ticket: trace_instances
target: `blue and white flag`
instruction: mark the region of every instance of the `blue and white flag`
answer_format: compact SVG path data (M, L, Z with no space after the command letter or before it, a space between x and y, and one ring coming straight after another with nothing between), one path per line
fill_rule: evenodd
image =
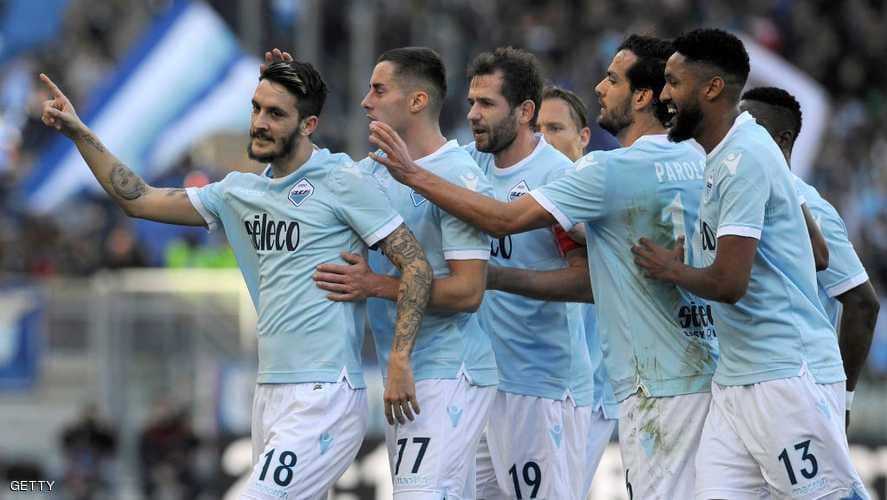
M0 290L0 391L10 389L26 389L32 387L38 374L40 352L43 302L35 291L28 287L13 287Z
M178 0L151 27L120 64L113 75L96 90L81 117L115 155L135 171L147 179L155 177L171 166L194 143L214 133L245 131L249 128L250 100L257 84L259 60L243 54L236 38L215 11L204 3ZM40 158L24 187L29 210L46 214L71 196L85 189L100 190L100 186L70 141L60 135Z

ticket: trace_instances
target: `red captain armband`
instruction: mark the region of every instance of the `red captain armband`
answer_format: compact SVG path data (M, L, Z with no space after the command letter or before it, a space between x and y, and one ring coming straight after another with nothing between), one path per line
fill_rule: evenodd
M564 230L560 224L555 224L551 227L554 234L556 242L562 256L564 256L572 250L582 247L572 239L568 233Z

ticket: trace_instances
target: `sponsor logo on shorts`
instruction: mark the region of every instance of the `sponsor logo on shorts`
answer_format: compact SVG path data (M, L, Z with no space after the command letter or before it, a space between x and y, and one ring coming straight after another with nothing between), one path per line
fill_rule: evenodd
M394 480L396 486L413 487L417 487L430 486L432 483L431 478L427 475L409 475L405 476L396 476Z
M269 486L261 483L252 483L244 494L249 495L251 494L259 497L270 497L284 500L288 498L288 494L286 490Z
M557 447L560 448L561 446L563 431L561 425L555 424L549 431L550 436Z
M820 478L809 483L805 485L792 488L792 497L804 496L809 495L815 493L824 489L829 485L825 477L820 477Z
M447 406L447 412L449 416L451 423L454 428L457 427L463 412L462 409L455 406Z
M327 432L323 432L319 438L319 443L321 455L325 454L325 453L330 447L332 443L333 439L331 435Z

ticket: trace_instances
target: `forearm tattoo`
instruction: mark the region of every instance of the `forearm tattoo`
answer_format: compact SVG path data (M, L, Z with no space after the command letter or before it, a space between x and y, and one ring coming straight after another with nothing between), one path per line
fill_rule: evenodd
M430 299L433 274L423 250L414 236L406 226L402 224L379 244L383 254L401 271L401 276L397 300L397 319L395 323L392 351L411 353L417 335L419 331L424 313Z
M82 136L83 141L91 146L96 150L101 153L105 153L106 151L102 144L98 140L98 139L91 134L87 133Z
M116 195L125 200L130 201L140 198L146 191L147 187L144 181L136 174L119 161L113 165L110 175L111 185Z

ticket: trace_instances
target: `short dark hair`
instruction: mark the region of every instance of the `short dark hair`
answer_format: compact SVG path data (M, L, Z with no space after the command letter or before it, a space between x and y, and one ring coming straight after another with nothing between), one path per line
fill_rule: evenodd
M271 64L261 73L259 80L268 80L282 85L297 98L296 108L299 113L299 118L303 119L312 116L320 116L327 94L327 87L319 72L308 62L295 61L287 62L282 61Z
M377 58L377 64L386 61L392 62L396 67L396 75L405 76L419 80L428 85L432 103L432 108L436 111L440 111L447 93L446 72L444 64L439 54L432 49L425 47L403 47L386 51Z
M667 60L675 51L674 45L669 41L649 36L632 34L623 41L617 49L617 52L623 50L631 51L637 58L636 62L627 70L626 74L631 90L651 89L653 93L653 110L656 117L662 124L666 124L670 117L667 106L660 101L660 94L665 84L664 71Z
M467 75L470 80L476 76L491 75L501 70L503 81L501 92L513 109L529 99L535 106L535 112L531 122L534 126L539 112L544 84L540 65L536 57L528 51L511 47L501 47L489 52L484 52L478 55L468 67Z
M799 103L793 95L783 89L775 87L758 87L747 91L742 95L741 100L746 100L757 101L774 107L784 111L787 115L788 121L796 137L800 133L802 125L802 111Z
M727 83L739 87L735 90L737 95L746 82L750 71L749 56L741 40L728 32L718 29L698 29L681 34L673 42L676 51L685 56L688 61L706 64L713 66L725 73Z
M570 110L570 114L579 131L588 126L587 112L587 108L581 98L573 92L557 86L546 86L543 91L542 100L551 99L559 99L565 102Z

